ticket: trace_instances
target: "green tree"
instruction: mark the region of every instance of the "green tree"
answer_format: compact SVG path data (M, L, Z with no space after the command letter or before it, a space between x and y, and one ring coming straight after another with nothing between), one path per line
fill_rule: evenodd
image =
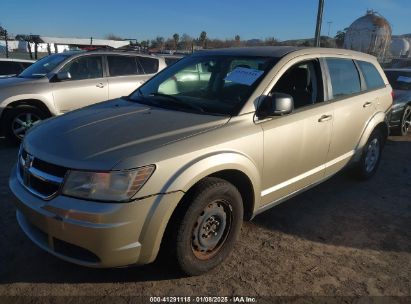
M345 36L348 29L348 28L343 29L345 30L339 31L338 31L335 37L334 36L336 44L338 48L342 48L344 43Z
M199 38L200 46L204 48L206 47L207 33L204 31L203 30L200 34Z
M241 43L241 39L239 35L236 35L234 39L235 41L235 46L239 46Z

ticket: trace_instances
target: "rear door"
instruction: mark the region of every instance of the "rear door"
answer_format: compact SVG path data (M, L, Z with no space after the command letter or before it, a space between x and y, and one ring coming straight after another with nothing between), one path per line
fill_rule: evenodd
M57 108L62 112L68 111L106 100L108 99L108 89L107 80L104 76L103 65L103 59L101 55L89 55L85 56L79 57L73 59L60 69L60 72L69 72L71 76L71 79L53 83L52 85L54 100Z
M139 87L148 77L144 73L140 65L136 56L122 55L107 55L108 79L109 88L108 93L110 99L128 95Z
M326 58L325 62L328 69L330 93L330 98L334 106L333 132L328 157L326 175L330 175L338 171L348 163L354 154L360 139L365 129L367 123L376 110L376 105L378 101L378 94L374 93L364 93L365 85L358 67L352 59L348 58Z

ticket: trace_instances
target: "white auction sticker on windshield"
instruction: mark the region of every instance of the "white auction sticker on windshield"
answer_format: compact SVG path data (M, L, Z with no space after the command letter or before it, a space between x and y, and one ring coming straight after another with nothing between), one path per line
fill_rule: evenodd
M237 67L229 73L225 79L225 80L229 81L250 86L251 85L263 74L263 71L258 70L249 68L239 67Z
M400 75L397 79L397 81L402 82L411 83L411 77L401 76Z

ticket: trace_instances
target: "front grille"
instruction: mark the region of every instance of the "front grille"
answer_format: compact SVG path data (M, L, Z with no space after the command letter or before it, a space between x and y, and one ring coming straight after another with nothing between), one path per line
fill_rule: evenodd
M18 176L21 183L32 193L44 199L51 199L57 194L63 182L64 177L67 171L67 168L52 164L36 158L29 154L22 148L19 154L18 169Z

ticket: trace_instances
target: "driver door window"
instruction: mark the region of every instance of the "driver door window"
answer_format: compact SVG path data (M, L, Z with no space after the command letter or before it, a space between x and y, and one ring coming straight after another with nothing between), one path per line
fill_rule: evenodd
M271 91L271 92L284 93L292 96L294 101L294 108L297 109L324 101L322 83L319 62L316 60L310 60L295 65L286 71L277 82Z
M69 72L71 76L71 80L77 80L92 79L99 78L103 77L102 58L101 56L84 56L71 61L61 69L61 72Z

